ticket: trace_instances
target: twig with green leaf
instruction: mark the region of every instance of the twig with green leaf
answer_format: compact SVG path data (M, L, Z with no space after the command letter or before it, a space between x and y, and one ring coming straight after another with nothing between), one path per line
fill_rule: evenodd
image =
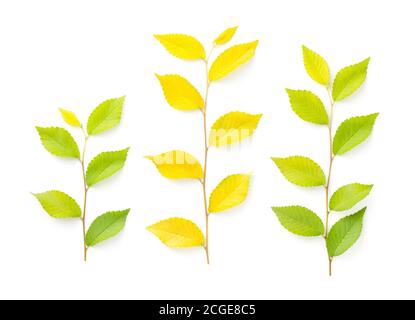
M330 189L334 160L358 146L368 138L372 131L378 113L350 118L341 123L333 138L333 117L335 105L353 94L360 88L366 79L370 58L359 63L345 68L338 72L332 84L328 63L321 56L307 48L303 47L304 66L309 76L315 81L323 86L328 96L329 108L327 108L319 97L310 91L286 89L292 109L302 120L318 125L325 126L328 130L328 138L329 148L327 177L319 165L309 158L301 156L294 156L286 158L272 158L285 178L293 184L303 187L322 187L325 194L325 222L314 212L302 206L272 207L283 227L297 235L307 237L323 237L326 243L329 263L329 274L332 275L332 265L334 258L340 256L352 247L361 235L363 220L366 208L360 210L353 214L340 219L330 230L330 218L333 212L341 212L353 209L358 203L368 196L373 185L354 183L348 184L340 188L330 196Z
M84 142L82 154L73 136L66 129L58 127L37 127L40 138L45 149L53 155L64 158L70 158L76 160L80 163L82 174L84 199L82 208L73 198L63 192L55 190L34 194L43 208L51 217L59 219L67 219L76 218L81 220L83 239L83 255L86 262L88 249L119 234L125 225L130 209L119 211L110 211L96 218L87 231L86 225L88 193L90 189L102 181L112 176L123 168L126 160L129 149L110 152L104 152L96 156L87 167L85 162L88 142L91 137L102 133L115 127L120 124L125 97L104 101L92 112L88 120L86 129L81 123L73 112L64 109L60 109L63 120L69 125L78 129L82 132Z
M233 37L237 29L236 27L225 30L213 43L212 50L207 54L202 44L195 38L187 35L173 34L155 36L168 52L178 58L186 60L198 60L203 62L205 74L205 97L186 79L178 75L171 75L157 76L164 92L165 97L170 106L181 111L201 111L203 122L203 139L204 163L203 167L195 157L183 151L175 150L155 156L149 156L163 176L170 179L192 179L200 182L202 187L205 224L205 235L196 224L191 221L179 218L168 219L157 223L147 228L167 246L174 248L203 247L206 253L207 263L209 263L209 217L213 214L225 211L242 203L247 195L251 176L247 174L236 174L228 176L215 188L208 200L207 187L207 167L209 150L213 147L223 147L239 142L252 135L258 124L262 115L254 115L241 112L231 112L218 119L213 125L209 136L207 124L207 114L208 98L211 84L223 78L251 59L255 53L258 41L243 44L230 47L217 57L215 61L210 66L210 59L216 48L229 42Z

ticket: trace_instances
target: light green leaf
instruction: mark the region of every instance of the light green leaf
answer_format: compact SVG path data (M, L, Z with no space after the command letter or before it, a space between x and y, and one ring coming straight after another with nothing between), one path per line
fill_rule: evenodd
M372 189L374 185L367 185L356 183L352 183L354 184L349 184L342 187L337 190L332 196L330 200L330 210L339 212L348 210L352 208L359 202L366 198Z
M291 90L287 88L287 92L289 96L292 109L299 117L305 121L321 125L328 125L328 115L323 103L318 96L309 91Z
M54 190L46 192L37 194L33 194L37 199L43 208L51 217L59 219L76 218L80 218L82 214L80 207L75 200L68 195L64 193L59 191Z
M366 79L368 66L370 61L370 57L360 63L347 67L338 72L334 81L332 95L335 102L339 101L344 99L350 96L359 89Z
M322 236L324 233L324 227L323 223L317 214L310 210L304 207L298 206L291 206L287 207L274 207L272 208L279 220L283 227L292 233L300 236L311 237Z
M129 209L122 211L115 211L106 213L98 217L91 225L86 235L86 243L88 247L92 247L115 236L120 233L123 229L125 225L127 217L131 209Z
M330 257L335 257L341 255L351 248L360 237L363 225L363 219L366 209L365 208L352 215L344 218L337 222L332 228L329 233L326 243L328 252Z
M120 98L110 99L100 104L91 114L88 120L87 127L87 131L89 135L96 135L103 132L113 128L120 123L123 107L125 96Z
M287 180L294 184L305 187L323 186L326 182L326 178L324 173L319 165L312 160L308 158L300 156L294 156L286 158L271 158L276 164L281 172Z
M367 139L371 133L375 122L379 114L375 113L370 115L365 116L353 117L344 121L338 128L334 138L333 145L333 153L336 155L340 155L344 154L359 145Z
M110 177L119 171L123 168L128 154L129 148L120 151L110 152L105 152L100 154L93 159L89 165L86 174L86 180L89 187L90 187Z
M320 56L320 55L304 46L303 47L303 53L304 65L307 72L312 79L317 82L323 85L328 86L330 79L330 74L329 67L325 59Z
M66 129L54 127L44 128L40 127L36 127L43 145L47 151L56 156L67 158L78 158L79 160L80 154L79 149L74 139L70 133Z

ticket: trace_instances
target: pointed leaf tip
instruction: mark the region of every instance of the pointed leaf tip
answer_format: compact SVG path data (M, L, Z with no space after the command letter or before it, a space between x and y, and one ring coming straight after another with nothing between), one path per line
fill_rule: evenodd
M198 226L194 223L192 221L180 218L173 218L164 220L157 223L146 228L149 231L155 235L162 242L167 246L171 248L186 248L204 246L205 244L205 238L202 232Z
M92 247L98 244L116 236L124 229L126 222L128 216L130 212L130 208L122 211L111 211L104 214L95 219L88 230L86 236L86 243L88 247Z
M129 148L118 151L108 152L104 152L98 155L92 160L88 166L86 174L86 180L89 187L91 187L104 180L111 177L123 168L125 164L129 150Z
M186 111L198 110L203 109L205 104L204 100L199 92L188 80L181 76L177 75L157 75L157 77L163 90L164 95L166 100L170 106L176 109Z
M237 25L236 27L228 28L217 37L214 42L215 45L223 45L227 43L232 40L233 37L238 28Z
M330 257L335 257L339 256L343 254L347 251L356 243L360 236L362 231L363 225L363 220L365 212L367 208L366 207L354 214L346 217L340 220L333 226L328 235L326 242L328 252Z
M124 104L125 100L125 96L122 97L110 99L103 102L94 109L90 116L88 120L87 127L87 131L89 135L96 135L111 129L115 127L120 123Z
M320 236L324 234L324 225L322 221L318 215L312 211L307 208L300 206L289 206L287 207L273 207L272 209L277 216L282 226L290 232L297 235L307 237L315 237Z
M370 57L361 62L354 65L349 66L339 71L334 81L333 85L332 94L334 101L340 101L345 99L353 94L362 86L366 79L367 75L368 66L370 61Z
M73 137L66 129L57 127L49 127L45 128L41 127L35 127L40 137L42 143L44 147L47 151L53 155L60 157L67 158L73 158L80 159L80 152L77 143Z
M255 53L259 40L253 42L237 45L232 47L226 50L220 55L217 58L212 65L209 72L209 81L215 81L220 80L250 60L251 60Z
M183 151L178 150L174 150L169 152L164 153L154 156L146 156L146 158L153 162L162 176L169 179L203 179L203 169L199 161L195 157L188 153Z
M251 176L246 174L237 174L226 177L212 192L209 201L209 205L208 209L209 213L215 213L222 212L237 206L243 203L247 196L249 188Z
M206 54L205 50L203 46L197 39L193 37L188 35L178 34L167 34L163 35L156 35L154 36L164 47L169 53L178 58L186 60L197 60L206 58Z
M330 79L330 72L328 64L324 58L315 52L303 45L302 48L303 52L303 56L304 66L308 74L313 80L322 85L328 86Z
M82 127L82 125L75 114L71 111L63 109L64 108L59 108L59 110L64 121L69 125L75 127Z

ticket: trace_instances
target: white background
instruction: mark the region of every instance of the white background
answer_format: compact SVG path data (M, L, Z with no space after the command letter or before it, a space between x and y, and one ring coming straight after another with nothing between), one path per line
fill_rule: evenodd
M226 1L111 1L1 0L0 5L0 165L0 298L11 298L219 299L358 298L414 298L415 272L414 241L415 215L412 203L414 195L414 110L413 95L415 62L413 1L325 1L321 0L261 1L230 0ZM223 29L236 25L240 27L232 44L260 39L256 57L237 72L212 86L209 113L210 124L224 113L235 110L265 114L253 139L230 150L214 150L210 155L208 186L211 191L223 177L233 173L254 173L247 202L233 211L211 217L211 265L207 267L202 249L177 251L166 248L145 227L160 220L175 216L190 218L203 228L202 192L199 183L177 183L164 179L144 156L176 149L186 150L202 159L202 118L200 113L183 113L170 108L165 101L154 73L180 73L203 90L203 63L180 61L167 53L152 35L156 33L187 33L195 36L208 46ZM357 245L334 263L334 278L328 278L326 250L321 239L303 239L290 234L282 228L270 208L274 205L301 204L321 213L325 210L323 189L302 189L288 183L270 160L270 156L308 155L327 168L327 130L304 122L291 111L284 87L313 90L325 99L324 90L308 78L302 63L302 43L315 50L328 60L333 73L346 66L372 56L367 81L359 93L335 107L335 126L349 116L380 112L373 134L364 145L334 163L333 188L352 182L374 183L375 187L366 203L368 207L363 234ZM90 251L88 264L83 263L80 221L56 221L45 214L30 193L56 189L64 190L82 202L82 183L79 163L53 157L42 148L34 126L63 126L57 107L74 110L85 122L92 109L105 99L127 95L123 120L118 128L91 140L88 159L100 152L132 146L123 172L90 192L88 222L104 211L132 208L126 228L120 236ZM75 131L74 135L80 143L81 133Z

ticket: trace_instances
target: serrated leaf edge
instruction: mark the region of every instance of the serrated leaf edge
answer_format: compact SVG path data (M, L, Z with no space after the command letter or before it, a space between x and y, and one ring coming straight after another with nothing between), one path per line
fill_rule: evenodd
M106 215L117 213L125 213L122 217L123 219L125 214L126 219L127 218L131 210L132 209L124 209L126 210L109 211L98 216L91 224L87 231L86 236L87 237L89 230L96 220ZM102 242L95 244L91 245L87 245L88 248L94 247L96 245L101 243ZM105 230L100 233L99 234L95 239L102 235L108 228L105 229ZM115 235L105 240L105 241L110 239L113 238L119 234L117 232L117 235ZM120 217L118 220L119 220L122 218Z
M35 129L36 127L37 132L42 143L42 144L46 150L47 151L51 154L57 157L61 157L59 156L57 156L47 150L45 146L44 142L41 135L39 131L39 129L55 129L64 130L70 137L72 141L76 146L78 151L78 156L76 157L64 157L71 159L69 158L78 159L79 161L80 156L80 152L79 147L76 141L70 132L66 129L62 127L53 126L45 127L36 126Z
M104 155L108 155L117 153L126 152L126 154L125 158L127 159L130 148L130 147L124 149L116 151L108 151L102 152L97 155L92 159L88 165L87 171L86 172L86 176L88 176L90 172L91 168L91 166L94 162L98 160L98 158L99 158ZM109 178L112 176L108 177Z
M295 156L281 157L272 157L271 159L277 166L280 172L284 177L287 181L293 184L301 187L310 188L320 187L324 185L327 181L327 178L323 170L319 164L312 159L308 157L304 156L296 155ZM289 158L305 158L309 160L319 167L320 169L323 173L325 178L325 182L323 185L313 186L308 186L300 184L294 183L293 183L287 179L283 173L282 173L280 168L278 164L276 163L274 159L287 159Z

